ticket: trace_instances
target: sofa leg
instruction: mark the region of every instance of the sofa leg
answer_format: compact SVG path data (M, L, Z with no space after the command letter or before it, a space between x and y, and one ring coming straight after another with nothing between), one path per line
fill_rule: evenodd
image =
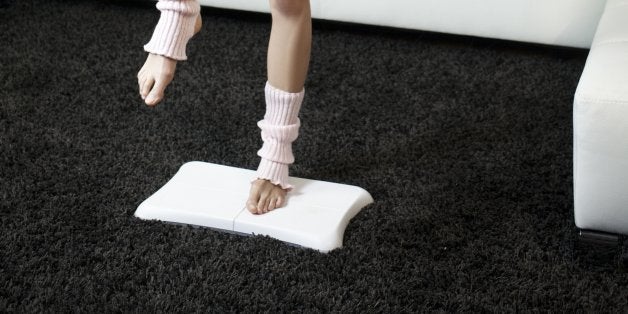
M624 271L628 271L628 241L624 241L624 243L622 246L622 253L620 257L620 266Z
M614 247L618 245L620 240L619 236L615 234L608 233L590 230L584 230L580 229L579 232L579 242L583 243L595 245L614 246Z
M578 234L575 243L575 254L583 266L591 267L595 269L605 269L614 268L618 266L622 268L625 258L628 254L623 254L620 258L620 245L623 241L619 235L591 230L578 230Z

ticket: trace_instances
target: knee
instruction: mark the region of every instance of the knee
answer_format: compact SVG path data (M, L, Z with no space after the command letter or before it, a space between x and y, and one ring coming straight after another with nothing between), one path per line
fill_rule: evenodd
M297 17L302 16L306 12L309 7L309 0L270 0L270 5L273 16L288 17Z

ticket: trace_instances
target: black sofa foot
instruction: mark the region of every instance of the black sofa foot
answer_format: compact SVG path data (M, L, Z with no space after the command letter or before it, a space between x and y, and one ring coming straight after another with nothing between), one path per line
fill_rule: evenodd
M575 248L576 254L579 260L589 267L603 269L614 268L618 266L625 269L624 265L628 265L628 250L624 249L622 253L621 246L623 240L622 236L615 234L591 230L579 229Z
M590 230L584 230L580 229L579 232L579 241L583 243L595 245L616 246L619 244L620 239L619 235L608 233Z

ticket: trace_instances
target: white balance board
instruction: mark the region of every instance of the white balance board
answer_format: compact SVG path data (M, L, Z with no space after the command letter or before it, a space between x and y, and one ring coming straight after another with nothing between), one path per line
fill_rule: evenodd
M373 202L371 195L360 187L314 180L290 177L291 183L294 187L287 195L287 205L262 215L251 214L246 208L251 179L255 177L255 171L203 162L193 161L183 164L177 173L160 189L139 205L134 215L141 219L152 220L206 227L250 235L265 235L283 241L325 252L342 246L344 232L349 221L365 206Z

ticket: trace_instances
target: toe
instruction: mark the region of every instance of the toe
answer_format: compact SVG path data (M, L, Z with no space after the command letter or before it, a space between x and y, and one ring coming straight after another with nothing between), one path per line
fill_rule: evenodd
M263 211L265 200L260 200L256 205L256 209L258 214L262 214L264 213Z
M162 100L163 96L164 95L156 92L152 92L152 90L147 96L145 100L147 105L153 106L157 104Z
M283 206L283 204L284 198L282 196L278 196L275 203L275 208L279 208Z
M267 212L268 204L269 200L267 196L265 195L260 197L260 200L257 205L258 213L261 214Z
M152 106L160 102L163 98L165 89L171 80L172 79L168 76L164 76L157 79L146 99L147 105L149 102Z
M142 98L146 100L148 105L148 100L146 99L154 83L154 80L151 78L145 78L143 81L140 93L142 97Z
M250 201L246 203L247 210L253 214L257 214L257 207L255 202L250 202Z
M276 198L272 198L268 203L268 211L271 211L275 209L276 207L276 200L277 200Z
M258 201L252 193L251 195L247 201L246 204L247 209L252 213L255 214L257 213L257 203Z
M141 74L143 73L141 71L138 75L138 89L140 94L143 100L145 97L145 95L143 93L143 88L145 80L146 80L145 75Z
M251 213L256 214L258 213L258 207L257 205L260 200L260 196L259 185L253 183L250 190L249 197L246 204L247 208Z

